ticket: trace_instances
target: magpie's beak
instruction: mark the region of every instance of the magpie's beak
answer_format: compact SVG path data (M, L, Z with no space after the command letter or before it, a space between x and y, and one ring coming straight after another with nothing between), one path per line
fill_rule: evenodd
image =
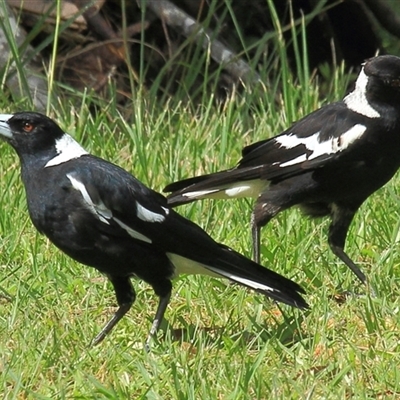
M13 136L12 132L8 123L9 119L11 119L13 115L11 114L0 114L0 136L4 137L5 138L11 139L14 137Z

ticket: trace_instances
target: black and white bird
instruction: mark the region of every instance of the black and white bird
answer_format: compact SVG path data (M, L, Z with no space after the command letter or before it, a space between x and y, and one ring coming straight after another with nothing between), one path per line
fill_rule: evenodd
M362 282L366 282L366 276L344 251L346 236L353 217L363 202L374 192L391 179L400 166L400 58L387 55L369 59L363 66L355 84L355 89L342 100L325 106L309 114L275 137L255 143L243 149L242 158L235 168L219 172L187 179L170 184L163 191L172 192L168 197L168 205L175 206L206 198L256 197L251 219L254 258L257 263L260 259L260 229L279 213L297 204L307 214L314 217L330 216L331 220L328 239L331 250L351 269Z
M172 287L171 280L180 273L204 274L225 278L255 290L275 300L300 308L307 308L307 304L300 294L305 292L298 284L257 264L229 248L216 242L198 226L170 209L164 196L148 188L125 170L109 162L89 154L70 136L62 131L58 125L46 116L31 112L21 112L11 115L0 115L0 136L16 150L21 162L22 178L26 191L29 213L34 226L66 254L81 263L95 268L106 275L113 285L119 307L114 316L94 339L93 344L99 343L128 311L135 300L135 293L129 278L135 276L150 284L160 299L147 342L158 329L170 299Z

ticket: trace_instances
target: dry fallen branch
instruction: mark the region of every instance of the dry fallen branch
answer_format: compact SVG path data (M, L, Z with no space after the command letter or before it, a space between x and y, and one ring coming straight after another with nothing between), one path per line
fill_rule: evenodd
M264 40L265 32L273 32L274 24L270 8L275 7L280 26L291 27L283 32L287 47L288 60L295 74L296 66L293 42L300 43L303 37L299 26L295 33L292 27L293 20L288 11L291 3L294 21L305 19L309 69L318 69L321 64L332 61L332 51L337 62L345 61L347 66L357 66L365 59L384 49L373 25L378 21L385 29L400 37L400 19L385 0L357 0L339 1L303 0L301 4L288 0L257 1L252 3L232 2L228 13L223 1L215 10L207 1L177 0L148 0L140 2L120 2L116 0L60 0L60 4L47 0L8 0L3 3L3 14L8 3L17 11L18 18L14 18L7 10L2 24L13 26L12 31L17 31L19 47L26 37L22 29L26 29L32 41L40 50L38 66L46 69L50 58L51 44L47 45L50 34L54 33L56 20L60 21L56 65L56 78L78 90L92 89L102 96L109 96L107 83L111 80L116 83L118 93L129 93L132 82L128 77L131 71L136 78L138 69L145 74L139 80L147 85L159 84L162 92L174 94L176 89L186 85L180 85L180 79L185 79L185 72L192 67L190 60L192 46L184 46L185 42L195 43L212 60L210 66L213 72L223 69L217 80L217 91L224 97L231 87L241 81L250 86L261 80L258 71L278 57L274 52L274 38L269 41ZM23 76L18 76L7 41L14 40L13 34L2 31L0 39L0 65L9 72L7 84L13 94L33 94L36 103L41 96L37 89L43 86L42 94L46 96L46 82L36 74L35 62L25 66L28 71L30 90ZM251 67L238 46L237 27L243 34L242 43L255 43L262 38L261 47L250 46L246 50L246 56L255 60ZM211 23L216 20L223 29L219 31L202 22L210 17L213 12ZM28 48L23 59L24 64L33 58L32 48ZM194 68L194 77L199 83L205 77ZM138 3L144 4L148 11L144 20ZM199 86L190 82L188 86L189 96ZM145 31L147 33L136 40L131 37ZM24 69L19 66L19 73Z
M55 2L50 2L43 0L28 1L14 0L7 0L8 5L18 11L22 11L32 16L36 15L38 18L44 15L47 15L46 22L50 26L54 26L56 21L57 9ZM71 26L71 28L80 31L84 30L87 27L86 22L83 16L79 14L79 10L72 2L66 1L61 1L61 19L65 21L73 19Z
M0 29L0 66L10 65L7 71L6 85L14 98L29 96L32 100L34 108L39 111L44 111L47 103L47 80L39 73L41 66L35 61L28 61L35 50L30 46L27 46L25 51L21 58L24 68L27 83L27 87L22 85L18 76L18 72L14 62L9 62L12 58L12 54L8 40L4 29ZM13 14L5 3L0 8L0 18L3 22L2 24L8 23L12 32L13 32L16 44L20 47L26 40L26 33L18 24Z
M229 72L234 79L241 80L246 83L259 81L260 77L244 60L240 58L222 43L217 39L210 39L216 36L211 32L203 28L196 20L169 1L165 0L148 0L146 4L156 15L168 25L178 30L186 37L193 37L200 40L203 44L203 48L210 50L210 54L214 61L220 64L225 70Z

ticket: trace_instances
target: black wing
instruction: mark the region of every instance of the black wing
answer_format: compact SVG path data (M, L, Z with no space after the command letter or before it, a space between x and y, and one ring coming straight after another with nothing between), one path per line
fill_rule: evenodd
M126 238L128 235L134 243L149 252L149 256L154 253L164 254L176 268L176 272L199 273L221 276L261 292L270 297L294 306L304 308L307 304L299 293L304 293L300 286L288 279L255 263L231 249L216 242L201 228L178 214L168 207L166 199L161 195L148 188L124 170L103 160L90 156L86 156L74 161L75 170L67 172L68 177L82 195L82 201L97 219L96 226L99 232L116 237ZM81 188L78 181L85 187L86 192Z
M346 105L342 102L337 102L318 109L295 123L289 128L275 137L252 144L244 148L242 152L242 158L239 162L237 168L249 168L262 165L277 166L292 162L291 167L280 167L282 171L298 168L303 169L303 161L294 162L302 156L307 160L320 149L320 157L327 161L335 158L343 150L340 145L342 135L349 131L353 127L364 122L363 116L355 113L348 109ZM289 146L292 137L292 146Z
M337 160L355 142L365 133L366 128L363 124L365 117L350 111L342 101L320 108L297 122L279 135L250 145L244 148L242 152L242 158L236 167L232 169L202 176L191 178L170 184L163 191L172 192L167 199L172 206L195 200L199 198L212 197L220 190L225 190L238 182L258 180L271 181L278 181L317 168L324 166ZM197 197L195 193L202 193L202 196Z

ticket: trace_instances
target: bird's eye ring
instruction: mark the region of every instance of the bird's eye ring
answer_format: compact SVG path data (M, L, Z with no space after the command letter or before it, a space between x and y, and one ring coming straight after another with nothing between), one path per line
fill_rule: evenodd
M34 125L28 122L24 122L22 128L24 132L29 133L34 129Z

